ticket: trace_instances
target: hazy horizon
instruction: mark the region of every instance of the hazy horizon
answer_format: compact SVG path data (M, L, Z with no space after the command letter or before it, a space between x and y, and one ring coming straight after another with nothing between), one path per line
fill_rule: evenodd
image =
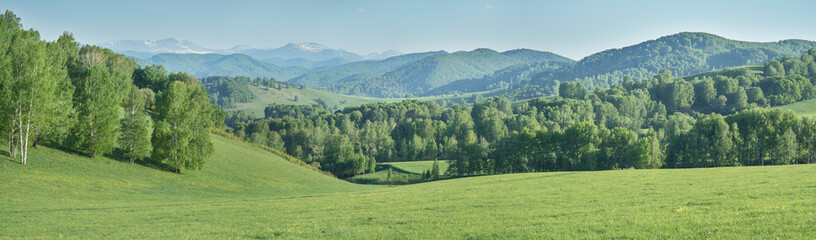
M261 48L277 48L293 42L313 42L363 55L390 50L408 53L443 50L451 52L487 48L502 51L524 48L551 52L577 60L596 52L623 47L681 32L705 32L740 41L769 42L790 39L816 40L816 32L802 30L816 28L816 16L807 12L816 8L816 2L808 1L756 2L730 1L717 2L691 1L666 3L649 1L561 3L530 1L499 2L495 1L449 1L441 2L421 1L399 2L361 1L327 2L317 1L279 2L245 1L225 3L209 1L174 1L170 2L152 1L130 2L82 1L78 2L0 0L0 9L13 11L20 17L25 28L37 28L45 39L53 40L64 31L72 32L80 43L95 44L121 40L153 40L179 38L210 49L226 49L239 45Z

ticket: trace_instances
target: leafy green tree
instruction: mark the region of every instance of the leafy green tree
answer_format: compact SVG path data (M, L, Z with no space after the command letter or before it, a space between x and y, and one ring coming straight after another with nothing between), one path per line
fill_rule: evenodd
M158 92L166 89L170 82L168 76L168 74L164 67L160 65L149 65L142 68L137 68L133 73L133 84L141 89L145 88L150 89L154 92Z
M174 169L175 173L180 173L181 169L199 169L203 166L204 162L214 151L210 138L210 128L212 127L210 102L204 89L196 83L194 78L182 73L175 77L182 81L173 81L168 88L158 94L156 102L155 122L152 140L153 149L153 159L163 162Z
M584 86L581 82L562 82L559 87L559 96L564 98L579 99L583 99L586 94L586 90Z
M125 101L123 105L124 109L124 117L121 121L121 132L119 136L119 147L124 151L124 155L133 163L137 159L148 157L150 155L151 147L149 127L150 123L150 119L145 113L144 107L145 103L145 97L140 90L133 88Z
M367 161L368 159L364 155L355 153L354 148L346 135L331 135L325 139L325 145L324 158L320 161L321 167L331 172L338 177L350 177L364 172L371 167Z
M51 104L58 99L61 81L66 81L63 68L54 64L53 55L49 55L47 44L39 39L39 33L32 30L28 31L18 30L14 27L19 20L12 13L7 11L4 16L2 34L4 38L12 40L8 44L7 54L2 65L3 79L0 79L0 87L2 94L3 113L10 136L10 155L15 156L15 148L20 150L21 164L27 164L28 148L32 143L30 139L35 133L38 128L47 126L54 112L62 109L55 109L59 104Z
M440 168L437 160L434 160L432 167L431 172L430 172L433 179L437 178L439 176L440 172Z
M715 104L717 95L717 91L714 86L714 81L709 78L706 78L693 85L695 89L694 89L696 101L695 102L700 109L714 109L713 107Z
M93 158L97 154L105 154L114 149L119 129L119 105L124 99L126 91L130 91L131 74L136 65L132 59L126 58L122 55L114 54L108 50L93 46L85 46L80 49L79 60L80 69L77 77L72 80L76 88L74 96L74 105L76 109L78 120L72 132L76 139L75 146L79 151L86 153Z
M798 143L796 134L794 133L792 129L788 128L782 134L778 135L778 143L776 152L779 156L775 164L780 164L784 165L791 164L795 163L800 153L799 143Z

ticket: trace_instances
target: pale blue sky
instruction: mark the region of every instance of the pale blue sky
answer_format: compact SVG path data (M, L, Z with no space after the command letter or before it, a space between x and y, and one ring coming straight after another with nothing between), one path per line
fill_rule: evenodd
M408 52L439 50L458 51L483 47L502 51L519 48L551 51L577 60L592 53L611 48L617 48L683 31L707 32L733 39L752 41L775 41L785 39L799 39L816 40L816 0L739 1L690 0L680 1L633 0L623 1L492 1L486 0L464 1L394 1L390 0L326 1L175 1L169 0L115 1L0 0L0 9L12 10L22 19L25 27L38 29L44 38L52 40L66 30L74 33L79 42L92 44L116 40L149 40L178 37L209 48L227 48L237 45L274 49L290 42L315 42L361 54L392 49Z

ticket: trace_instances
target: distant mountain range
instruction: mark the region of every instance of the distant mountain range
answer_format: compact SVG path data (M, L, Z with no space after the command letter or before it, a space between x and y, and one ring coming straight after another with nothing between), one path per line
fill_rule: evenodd
M218 75L232 76L267 77L315 88L345 94L382 97L422 96L455 93L481 92L500 89L538 94L553 94L559 82L580 81L588 88L607 87L620 82L626 75L635 79L650 78L662 70L670 70L676 76L684 76L712 70L761 63L784 56L797 56L808 49L816 47L816 41L788 40L766 43L737 41L706 33L684 32L617 49L606 50L586 57L577 62L550 52L521 49L502 52L486 49L450 53L441 51L407 54L391 51L372 54L365 57L342 50L336 50L314 43L289 44L277 49L256 49L244 46L239 46L217 53L199 54L213 51L179 39L168 39L157 41L122 41L106 46L132 56L148 55L138 61L142 64L162 64L170 71L185 71L198 77ZM376 60L367 58L386 58Z
M247 46L241 45L226 49L213 49L200 46L194 43L177 38L169 38L160 40L126 40L103 43L98 45L132 57L146 59L162 53L189 54L219 54L223 55L236 54L243 54L262 61L280 66L299 66L308 68L334 66L350 62L368 60L381 60L391 57L401 55L400 51L392 50L373 53L363 56L340 49L332 49L317 43L291 43L279 48L268 49L254 48Z
M295 66L283 67L260 61L247 55L239 54L233 54L225 55L219 54L163 53L144 59L137 59L138 63L143 66L154 64L164 66L167 71L174 72L185 72L199 78L210 76L238 76L261 77L272 77L278 80L284 81L309 72L309 68Z

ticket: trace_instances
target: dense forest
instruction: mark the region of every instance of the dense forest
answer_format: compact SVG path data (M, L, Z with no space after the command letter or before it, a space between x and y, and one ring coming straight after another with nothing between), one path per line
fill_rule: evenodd
M214 126L222 126L224 114L211 104L206 91L195 78L184 73L168 73L160 66L139 67L134 60L100 47L88 45L80 46L69 32L63 33L56 41L48 42L40 39L39 31L23 29L20 19L7 10L0 20L0 107L0 130L7 135L8 153L11 157L19 157L22 164L27 164L29 147L35 148L39 145L47 145L91 157L105 155L130 161L149 161L173 171L201 168L204 160L214 151L210 139L210 132Z
M470 107L459 105L448 107L429 101L408 100L396 103L377 103L348 108L332 113L319 106L295 106L271 105L265 110L266 119L256 120L242 113L227 113L226 120L230 132L249 141L279 149L341 177L351 176L371 171L372 162L405 161L441 159L453 160L448 174L463 175L539 171L618 169L625 168L693 167L806 163L813 161L814 147L810 133L816 130L813 119L800 117L790 112L763 109L816 97L816 62L816 50L811 49L797 58L787 57L766 62L762 72L744 68L727 69L689 79L674 77L670 71L662 71L652 78L635 80L629 77L613 87L590 90L580 82L565 82L551 88L557 89L558 97L537 98L514 103L503 97L478 100Z

